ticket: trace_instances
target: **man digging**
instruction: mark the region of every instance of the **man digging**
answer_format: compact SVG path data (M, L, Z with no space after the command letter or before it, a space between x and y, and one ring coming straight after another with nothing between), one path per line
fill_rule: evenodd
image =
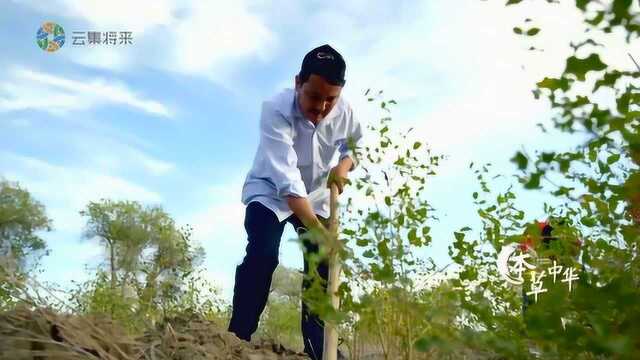
M232 316L228 330L248 342L255 331L267 301L273 273L278 263L279 245L286 223L291 223L299 236L309 231L321 239L332 239L328 229L329 207L329 196L327 188L336 183L340 195L347 181L347 174L358 164L354 154L355 144L362 138L361 124L354 118L352 108L341 95L346 65L341 55L329 45L322 45L305 54L299 74L295 76L295 89L286 89L262 104L260 124L260 141L251 170L246 177L242 192L242 201L246 206L244 222L248 243L243 261L236 269ZM313 359L322 359L324 322L303 303L301 325L305 352ZM317 243L304 239L304 272L303 291L311 285L305 275L311 274L309 256L319 252ZM328 269L326 261L321 261L316 270L327 285ZM332 167L331 162L337 151L339 155L338 165Z

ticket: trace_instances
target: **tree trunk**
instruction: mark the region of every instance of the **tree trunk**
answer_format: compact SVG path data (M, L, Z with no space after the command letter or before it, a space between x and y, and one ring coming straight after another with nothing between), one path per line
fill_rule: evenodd
M108 239L107 239L110 249L110 260L111 280L111 289L115 291L116 285L116 278L115 257L115 251L113 242Z

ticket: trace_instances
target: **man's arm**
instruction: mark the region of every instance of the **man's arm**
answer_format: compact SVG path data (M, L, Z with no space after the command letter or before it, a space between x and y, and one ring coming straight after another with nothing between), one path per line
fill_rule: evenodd
M347 155L340 160L337 166L341 172L343 174L347 174L351 169L353 164L354 164L352 159L350 155Z
M315 214L308 199L305 197L298 197L290 195L287 198L287 202L289 207L302 223L309 229L314 228L323 227L323 225Z
M271 183L275 185L276 189L276 197L283 198L287 196L307 197L307 192L299 170L297 167L297 154L293 146L292 129L292 124L281 114L274 110L270 103L264 101L263 105L260 126L260 165L263 171L261 176L269 179Z
M323 225L315 214L306 196L308 195L297 164L297 155L293 147L293 139L291 135L291 124L280 114L274 111L269 103L265 102L263 106L260 124L261 134L260 138L262 155L262 164L267 178L276 186L276 196L286 198L289 207L308 230L318 230L323 237L327 238L328 230Z
M335 167L331 169L327 183L327 187L330 188L331 184L334 183L337 185L339 194L342 194L345 185L348 181L348 172L353 169L354 163L350 155L346 155L348 156L343 157Z

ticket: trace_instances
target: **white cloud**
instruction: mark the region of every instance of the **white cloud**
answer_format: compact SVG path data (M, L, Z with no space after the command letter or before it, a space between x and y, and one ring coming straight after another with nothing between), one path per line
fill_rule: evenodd
M400 3L391 10L384 6L359 13L351 11L362 4L350 2L309 14L304 8L284 6L294 19L304 19L289 25L299 27L313 45L329 42L344 55L347 62L347 84L343 92L356 109L360 119L365 122L375 122L380 116L379 108L369 107L363 94L365 88L383 89L387 99L392 98L399 102L392 114L395 120L412 127L438 151L469 157L480 147L490 148L502 141L512 145L532 140L531 132L539 133L535 123L548 123L551 116L547 102L534 100L531 91L544 76L559 75L565 66L564 59L571 54L570 40L584 38L581 14L573 3L549 4L545 2L525 2L517 6L504 7L504 2L485 2L474 0L454 2ZM626 53L634 48L640 50L639 43L626 44L620 36L612 35L596 39L608 45L602 60L615 67L632 70L633 66ZM511 30L515 27L539 27L543 30L535 37L518 36ZM278 84L278 89L292 86L288 77ZM528 51L530 45L545 51ZM270 16L277 16L278 10L271 10ZM324 28L324 32L312 32L316 28ZM525 23L526 17L533 20Z
M59 115L76 110L84 110L107 104L115 104L128 106L155 116L170 117L171 113L166 106L156 101L143 98L129 89L126 85L116 81L109 81L101 78L87 79L71 79L15 66L9 73L10 77L4 84L0 85L0 112L5 112L32 109L40 110Z
M167 34L171 40L169 63L163 64L167 69L187 73L205 73L216 77L224 75L216 73L230 63L239 59L255 56L259 59L266 60L276 44L274 36L268 28L264 25L259 17L248 11L246 3L242 1L219 3L207 1L192 1L186 12L185 17L173 25L173 31Z
M135 57L132 50L129 48L122 48L116 49L105 47L81 47L79 48L71 48L69 52L64 54L71 61L78 64L89 67L103 69L121 73L132 69L131 63Z
M301 12L296 18L302 19L310 25L301 27L312 46L328 42L344 55L347 63L347 84L343 92L353 105L360 120L366 123L375 123L382 115L377 102L370 106L362 94L366 88L383 89L386 99L392 98L399 101L392 114L396 126L414 127L413 135L426 142L437 152L451 155L437 170L438 176L427 185L429 200L438 210L438 216L449 214L449 218L434 227L434 253L447 254L441 249L449 244L451 231L478 219L471 204L471 193L478 184L466 166L473 160L476 164L491 160L497 173L507 174L515 170L507 160L524 144L531 148L569 147L581 139L579 135L542 135L535 123L542 122L549 128L551 114L547 101L534 99L531 91L544 76L558 76L564 69L566 57L571 55L570 41L584 38L580 14L569 0L559 5L530 1L517 6L505 7L503 2L486 2L471 0L451 2L422 2L420 6L413 3L409 14L400 6L398 12L384 18L376 16L377 12L362 12L361 16L346 16L343 8L331 8L320 15ZM638 53L640 42L626 43L616 34L596 38L608 47L601 58L608 64L619 69L634 69L627 52ZM529 192L520 196L518 205L529 214L543 214L537 209L547 197ZM539 27L543 30L536 37L517 36L512 30L514 26ZM291 84L291 79L285 78L274 91ZM545 51L528 51L530 45ZM326 29L316 33L310 29ZM525 24L526 17L533 20Z
M240 196L244 178L237 177L234 181L225 181L225 184L213 185L208 188L204 193L202 203L208 204L204 209L200 209L180 217L180 222L190 224L193 228L193 239L207 246L211 245L214 248L233 246L235 244L243 244L243 238L245 238L243 223L245 206L241 202Z
M34 8L46 14L53 14L57 16L64 14L69 17L77 18L87 22L93 28L84 30L109 31L126 31L143 32L148 31L155 26L170 24L174 19L173 11L179 2L168 0L141 0L137 1L117 0L106 1L96 0L53 0L47 3L36 0L30 0L20 1L14 0L14 2Z
M140 168L154 176L158 176L165 175L172 172L176 169L176 164L156 158L126 143L116 141L99 136L95 136L88 134L70 135L69 141L82 153L87 155L86 161L95 165L95 167L104 171L119 172L129 172L134 171Z
M103 31L129 31L140 33L147 31L158 25L167 25L175 20L173 12L177 2L168 0L140 0L136 1L120 0L111 0L107 2L99 0L83 0L81 3L76 0L63 0L64 8L68 16L76 17L87 21L96 28ZM46 6L52 7L51 2ZM61 9L56 9L56 11L61 11Z
M136 200L144 203L155 204L159 203L163 200L158 193L149 190L140 185L128 181L122 178L102 173L94 170L59 166L36 158L7 152L0 152L0 160L1 168L13 170L3 175L10 181L17 181L25 188L29 190L36 199L46 204L48 213L53 220L55 229L64 231L75 232L81 230L84 221L78 213L91 201L97 201L102 198L108 198L114 200Z
M379 28L357 27L358 19L330 27L333 32L345 34L334 39L347 61L347 85L343 93L350 99L364 123L375 122L381 117L379 108L368 106L362 91L367 88L383 89L387 99L392 98L399 102L392 113L394 121L415 129L414 134L429 143L435 151L449 154L457 166L447 168L453 175L478 155L479 149L492 156L508 149L515 149L519 144L540 145L542 136L535 124L542 121L549 128L551 115L547 101L534 99L531 91L544 76L558 76L564 68L565 58L571 54L569 41L584 38L580 14L573 3L551 4L544 2L526 2L517 6L504 7L504 3L469 0L454 3L450 2L425 3L421 6L412 5L413 15L402 15L397 22ZM608 45L602 60L614 67L631 70L633 66L626 53L640 44L626 44L620 36L610 35L595 39ZM539 27L543 30L535 37L516 36L512 30L514 26ZM548 145L557 145L566 138L543 136ZM365 44L356 40L366 38L362 32L372 32L371 41ZM528 51L530 45L545 51ZM526 17L533 20L525 23Z
M141 163L143 167L151 173L155 175L162 175L167 173L175 169L175 165L171 163L164 161L156 159L147 155L140 151L132 149L134 158Z
M277 49L278 43L274 34L264 23L263 19L251 11L249 1L239 1L227 2L196 0L186 2L175 0L111 1L107 2L98 0L78 2L71 0L55 0L46 4L38 1L29 1L22 3L44 13L51 13L54 8L56 14L64 14L72 19L87 23L88 28L76 29L86 31L132 31L134 44L110 48L72 48L63 53L69 60L83 65L117 71L129 71L141 67L149 67L174 72L204 76L224 86L228 86L228 82L239 61L254 60L266 61Z
M68 1L61 2L60 10L51 4L32 1L33 6L61 11L92 26L136 31L134 48L75 52L69 59L87 65L120 70L130 70L143 65L185 74L203 76L224 83L244 60L267 60L278 50L292 52L283 39L305 40L310 47L329 42L341 51L347 61L347 86L344 93L354 105L361 121L366 123L379 118L379 112L367 108L362 92L365 88L382 89L399 103L393 117L404 125L416 127L414 134L423 138L438 151L452 155L453 165L446 165L438 178L439 183L429 188L437 199L460 218L455 221L467 221L459 208L469 208L447 197L464 193L452 184L463 184L461 171L472 159L478 162L480 154L508 158L520 143L532 144L538 134L535 123L549 121L548 104L534 100L530 91L542 77L561 73L570 50L568 40L582 37L579 14L571 1L550 5L540 0L506 8L503 1L489 2L470 0L452 2L392 3L374 6L362 1L327 5L317 11L305 8L300 1L291 0L274 7L271 2L236 2L223 4L200 1L180 4L176 1L138 2L133 10L121 16L119 12L130 7L95 1L87 3L84 9ZM210 265L222 267L215 275L227 279L232 272L232 263L240 260L246 237L242 224L244 207L239 201L242 179L236 179L229 186L215 187L204 201L212 204L183 218L194 227L194 238L207 246ZM5 88L10 94L22 90L22 102L9 103L7 99L0 98L0 108L27 106L46 108L51 112L86 106L75 92L57 94L42 89L41 83L70 92L69 82L35 76L27 84L9 83ZM612 36L606 38L608 51L603 55L603 61L620 68L634 68L626 52L638 53L638 42L627 44ZM112 101L126 104L151 113L160 111L146 100L131 101L132 96L111 97ZM534 19L525 25L543 29L537 37L527 38L514 35L513 26L523 26L525 17ZM148 170L160 174L170 170L171 164L141 157ZM115 164L118 159L104 155L102 162ZM146 6L152 6L148 16L139 16ZM528 51L529 46L543 48L544 52ZM40 184L40 192L46 194L46 185ZM292 86L289 76L282 84Z
M203 195L201 203L208 204L207 206L189 213L179 215L177 223L192 225L193 230L192 239L204 247L206 254L204 265L208 280L212 281L221 288L223 298L227 301L232 300L235 268L241 262L247 242L246 232L243 227L245 207L239 200L244 178L236 177L224 183L213 185L202 191Z

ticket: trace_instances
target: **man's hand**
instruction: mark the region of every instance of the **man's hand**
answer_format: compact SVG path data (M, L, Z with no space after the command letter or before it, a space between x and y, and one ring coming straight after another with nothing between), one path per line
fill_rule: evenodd
M311 227L308 231L310 239L313 242L328 248L332 247L335 241L336 236L329 231L326 226L322 224L318 224L318 225Z
M329 175L327 182L327 187L330 188L332 183L336 184L338 188L338 193L341 194L346 184L351 184L350 180L347 178L347 174L348 170L346 170L344 166L339 165L332 168Z
M302 241L307 241L318 246L318 255L322 258L326 257L328 254L341 248L343 244L338 239L337 235L331 233L329 229L324 225L318 222L318 224L308 227L304 233L299 236Z

